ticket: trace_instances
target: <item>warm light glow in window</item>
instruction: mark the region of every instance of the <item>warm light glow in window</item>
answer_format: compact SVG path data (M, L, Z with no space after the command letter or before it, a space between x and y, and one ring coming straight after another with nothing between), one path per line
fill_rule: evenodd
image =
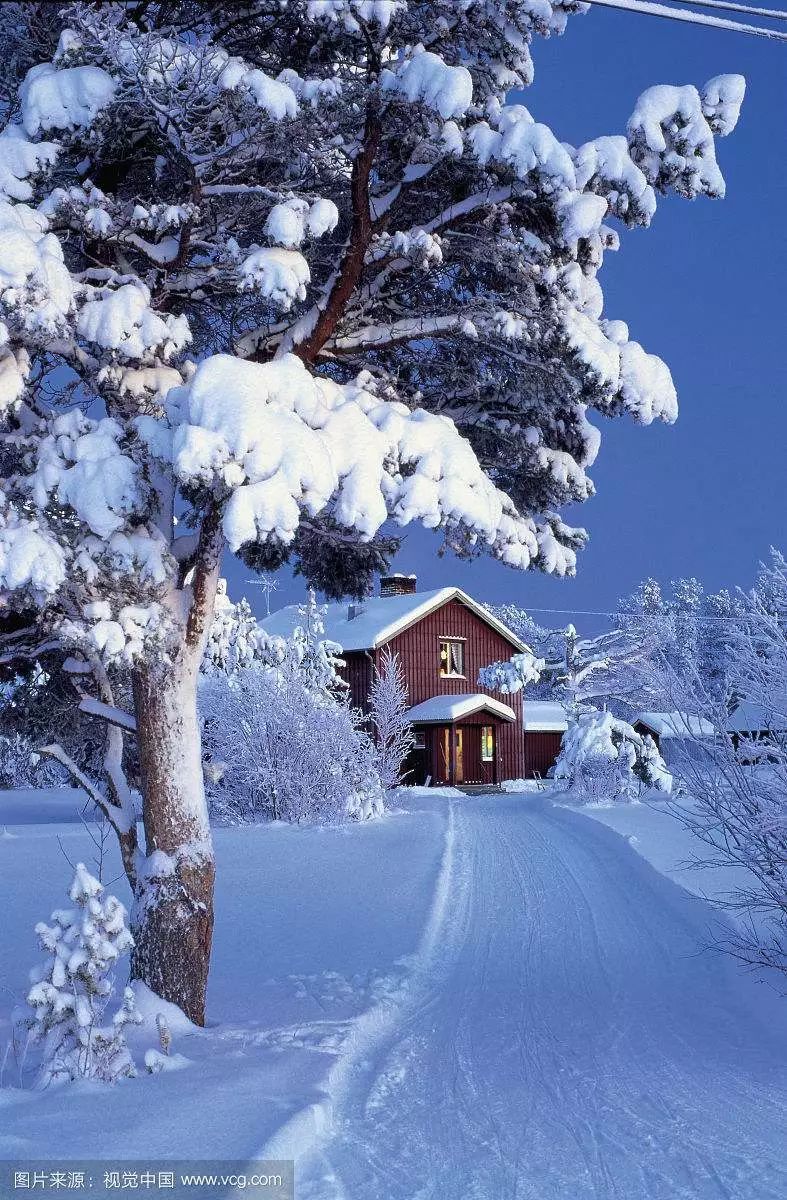
M440 641L440 675L444 677L459 676L464 676L464 643L459 641Z
M494 732L492 726L482 726L481 731L481 758L483 762L491 762L494 758Z

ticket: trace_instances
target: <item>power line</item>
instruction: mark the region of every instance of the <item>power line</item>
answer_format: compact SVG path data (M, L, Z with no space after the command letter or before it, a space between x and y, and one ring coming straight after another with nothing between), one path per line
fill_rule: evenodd
M773 40L787 41L787 32L780 31L694 12L686 9L672 8L665 4L655 3L650 0L588 0L592 4L647 15L661 17L681 22L691 23L707 27L764 37Z
M735 12L777 20L787 20L787 11L781 10L776 10L754 7L738 3L734 3L729 0L688 0L694 7L711 8Z
M683 614L655 613L651 614L634 611L620 610L611 611L595 610L566 609L542 607L535 607L526 605L523 610L528 613L544 613L574 616L590 616L614 618L637 616L665 616L676 615L681 616L690 614ZM743 616L708 616L697 613L695 619L702 623L714 621L743 623L748 619Z

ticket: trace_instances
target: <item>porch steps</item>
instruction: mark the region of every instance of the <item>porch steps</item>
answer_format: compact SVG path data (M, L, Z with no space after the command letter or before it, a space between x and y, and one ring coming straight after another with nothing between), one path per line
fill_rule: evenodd
M468 784L464 785L457 785L457 790L469 795L503 794L503 789L499 785L489 784Z

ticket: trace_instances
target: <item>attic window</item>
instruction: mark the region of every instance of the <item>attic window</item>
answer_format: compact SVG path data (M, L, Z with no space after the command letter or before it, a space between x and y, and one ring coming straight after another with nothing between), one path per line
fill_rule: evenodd
M440 677L464 677L464 645L463 641L444 640L440 642Z

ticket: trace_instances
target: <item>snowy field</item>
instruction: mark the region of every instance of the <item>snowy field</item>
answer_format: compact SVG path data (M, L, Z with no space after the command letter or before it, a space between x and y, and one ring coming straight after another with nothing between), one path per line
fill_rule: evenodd
M83 1084L37 1094L17 1089L13 1062L7 1060L0 1095L0 1158L94 1158L100 1123L100 1155L106 1159L296 1157L298 1200L499 1200L712 1200L780 1200L787 1192L787 1012L784 1001L719 955L698 950L718 913L682 886L685 837L663 810L628 805L579 813L536 793L467 798L408 792L403 810L376 822L330 829L265 826L217 829L217 921L206 1031L175 1025L174 1051L186 1060L180 1070L105 1087ZM39 959L32 926L62 902L72 863L92 853L73 795L4 793L0 803L0 1042L7 1039L11 1010L24 993L27 967ZM138 1054L156 1038L148 1027L136 1036ZM127 901L122 878L112 887Z

